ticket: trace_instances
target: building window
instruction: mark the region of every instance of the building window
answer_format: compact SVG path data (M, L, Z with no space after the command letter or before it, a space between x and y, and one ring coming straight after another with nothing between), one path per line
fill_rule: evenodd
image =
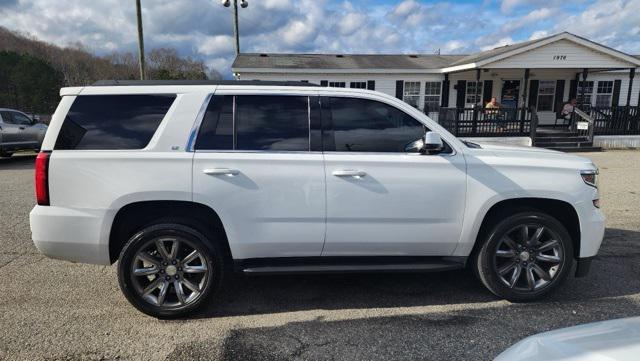
M346 83L344 82L329 82L329 87L333 87L344 88L346 87Z
M586 104L590 105L592 101L592 98L594 83L593 81L579 81L578 83L577 96L577 100L579 104ZM584 92L584 98L583 95L583 90Z
M613 89L614 83L613 81L598 81L597 86L596 107L610 107L612 102Z
M430 112L437 111L440 105L441 83L439 82L425 82L424 103L424 112Z
M418 108L420 97L420 82L412 82L404 81L404 89L403 100L407 103L411 105L416 108Z
M552 111L555 93L555 88L556 82L553 80L540 80L539 83L538 94L537 107L537 111Z
M467 81L466 86L466 92L465 101L466 105L471 106L475 106L473 105L480 104L482 97L482 92L483 90L482 81L478 82L474 81Z
M364 81L360 82L360 81L356 82L350 82L350 88L362 89L366 89L367 87L367 83Z

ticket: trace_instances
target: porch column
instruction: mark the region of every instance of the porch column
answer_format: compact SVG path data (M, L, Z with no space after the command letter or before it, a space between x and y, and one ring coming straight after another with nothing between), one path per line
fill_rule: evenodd
M524 122L526 117L525 104L529 104L527 102L527 94L529 79L530 73L530 69L526 67L524 75L524 81L522 97L522 104L520 113L521 127L521 131L523 131Z
M450 87L449 74L445 72L444 77L444 81L442 82L441 101L441 107L445 108L449 106L449 91Z
M630 106L631 94L633 85L633 81L635 74L635 68L631 68L630 70L629 77L629 81L627 97L626 104L627 107Z
M582 87L578 87L580 88L580 100L579 105L581 106L583 105L585 88L587 76L588 74L588 69L586 68L584 68L582 72L582 80L583 84Z
M478 113L479 109L477 102L475 102L473 108L473 121L472 132L474 135L477 131L477 127ZM479 80L480 82L481 69L477 68L479 69L476 69L476 82L475 95L475 99L480 99L480 89Z

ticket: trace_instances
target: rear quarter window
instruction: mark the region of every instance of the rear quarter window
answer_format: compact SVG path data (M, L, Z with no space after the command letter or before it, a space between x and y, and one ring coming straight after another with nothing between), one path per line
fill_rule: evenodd
M88 150L137 149L145 148L177 96L173 94L155 94L153 95L95 95L77 96L64 121L57 139L54 149L61 150L79 149Z

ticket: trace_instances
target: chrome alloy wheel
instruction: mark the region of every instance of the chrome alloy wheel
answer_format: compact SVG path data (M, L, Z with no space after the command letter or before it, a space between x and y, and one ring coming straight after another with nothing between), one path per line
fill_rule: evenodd
M523 224L515 227L505 233L498 243L494 256L494 266L499 278L507 287L519 291L536 291L548 285L558 274L565 261L565 257L559 235L549 228L538 224Z
M166 236L149 240L137 251L131 266L131 278L136 291L147 303L164 308L181 307L193 303L199 298L209 282L207 259L202 251L189 241L183 238Z

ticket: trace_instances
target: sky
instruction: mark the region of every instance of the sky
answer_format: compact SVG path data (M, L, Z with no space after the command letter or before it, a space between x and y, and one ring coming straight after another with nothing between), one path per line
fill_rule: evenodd
M414 0L248 0L248 8L239 8L241 52L350 53L422 53L465 54L561 32L568 31L630 54L640 54L640 0L548 0L544 1L516 0L419 1ZM94 53L101 55L117 51L137 51L135 0L0 0L0 25L61 46L69 46L79 43ZM145 46L147 50L157 47L174 47L183 55L202 60L228 77L235 54L234 49L231 8L222 7L220 0L142 0Z

